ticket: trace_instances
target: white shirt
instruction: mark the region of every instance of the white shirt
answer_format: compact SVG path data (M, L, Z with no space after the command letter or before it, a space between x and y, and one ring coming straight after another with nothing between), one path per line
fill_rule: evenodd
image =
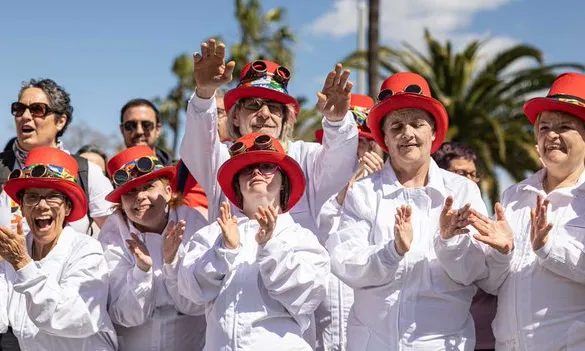
M1 309L0 314L7 313L7 317L22 350L41 351L47 350L80 351L117 350L116 336L107 311L108 284L107 267L100 244L94 239L69 227L65 227L59 237L57 243L44 259L37 261L32 261L18 272L5 260L0 266L5 273L4 281L6 284L1 296L7 296L7 310ZM31 252L33 234L27 236L28 251ZM7 319L4 314L0 321Z
M257 221L249 219L238 211L238 225L241 246L233 251L223 246L223 238L218 223L213 223L194 234L179 269L179 292L197 304L206 303L207 330L205 350L213 351L312 350L301 335L309 325L311 315L324 298L327 275L329 271L329 257L313 233L296 224L288 213L279 214L272 239L262 245L257 244L255 236L259 228Z
M297 223L315 233L317 232L317 218L323 204L346 185L352 175L357 159L356 153L358 141L358 133L355 120L349 111L341 122L329 122L323 118L324 137L323 145L301 141L289 142L286 146L288 154L300 164L306 179L306 188L304 196L289 212ZM209 218L212 222L218 217L221 203L225 198L217 181L218 170L224 162L230 158L228 146L220 142L217 127L217 114L215 98L202 99L193 94L187 108L185 135L182 141L180 152L182 160L205 191L209 201Z
M113 189L112 185L108 179L103 173L100 167L91 162L88 162L88 187L87 191L88 195L89 215L93 218L107 216L111 214L114 210L114 204L105 200L106 195L110 193ZM22 218L25 231L29 230L18 203L12 200L5 191L0 192L0 206L8 206L12 208L13 222L14 227ZM81 219L68 224L79 232L87 233L89 228L89 221L87 215ZM20 164L16 161L13 169L21 169Z
M459 208L468 203L483 214L487 212L477 185L465 178L441 169L431 159L427 185L422 188L403 188L388 161L382 170L353 184L345 198L339 231L331 234L326 245L331 254L331 271L354 290L354 302L349 317L347 331L347 347L348 351L409 350L443 350L448 344L448 350L473 350L475 344L473 323L469 311L470 304L476 289L472 284L475 280L487 277L488 271L485 262L484 248L469 235L458 235L446 241L441 239L439 233L439 220L445 199L450 195L454 197L454 208ZM394 244L394 217L397 207L410 204L412 211L413 241L409 251L402 257L396 252Z
M501 255L499 260L490 262L490 268L499 279L484 284L486 291L498 294L498 308L496 317L492 325L498 350L523 350L527 351L564 350L570 351L585 350L585 172L575 186L554 190L547 195L542 189L542 177L546 171L542 170L508 189L503 194L502 204L505 208L505 215L514 233L514 241L515 247L512 254L505 256ZM537 194L550 200L547 221L553 225L546 245L536 252L532 249L530 238L530 210L535 207Z
M162 248L164 236L168 228L161 233L141 233L119 210L108 218L101 231L99 239L103 246L110 273L110 289L109 312L118 334L120 350L153 351L161 351L172 350L176 351L199 350L203 349L205 330L204 305L197 305L180 296L177 287L177 271L178 267L164 264ZM197 211L185 206L180 206L169 211L169 221L185 220L186 226L182 241L186 244L193 233L207 224L207 220ZM153 262L151 269L146 273L137 267L135 257L129 250L126 243L131 237L131 232L136 234L145 244Z

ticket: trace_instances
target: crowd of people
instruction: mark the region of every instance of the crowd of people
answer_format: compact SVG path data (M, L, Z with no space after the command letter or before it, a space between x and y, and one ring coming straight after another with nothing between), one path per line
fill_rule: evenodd
M278 63L258 59L243 66L236 88L225 90L232 80L235 62L226 62L224 45L209 38L194 56L195 90L187 106L185 131L178 161L156 146L162 127L157 106L147 99L132 99L120 109L120 130L127 148L111 157L92 144L70 153L60 140L73 118L72 100L64 88L49 78L25 82L11 107L17 133L0 155L0 208L9 209L11 221L0 225L0 350L186 350L320 350L324 351L439 350L520 350L524 351L585 350L585 75L569 72L557 77L546 96L526 101L523 112L534 127L535 143L543 168L505 191L490 217L479 187L481 179L475 150L456 142L445 142L450 120L444 105L432 96L428 81L415 72L395 73L383 81L376 99L353 93L349 70L337 64L326 76L315 106L324 119L314 141L292 140L300 103L287 92L292 73Z

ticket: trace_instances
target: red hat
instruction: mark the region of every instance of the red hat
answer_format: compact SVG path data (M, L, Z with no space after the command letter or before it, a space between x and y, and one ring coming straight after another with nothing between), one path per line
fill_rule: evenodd
M585 121L585 75L578 73L571 72L559 75L552 84L547 97L539 97L531 99L524 104L523 111L533 125L539 113L546 111L559 111L571 114Z
M72 222L83 218L86 214L88 205L86 196L84 191L78 183L78 165L76 160L70 155L65 152L55 148L49 147L37 147L29 152L22 170L15 170L11 173L10 178L4 185L4 189L9 196L21 206L21 200L18 195L24 188L47 188L56 190L64 194L71 201L72 207L71 212L64 220L68 222Z
M241 71L240 81L237 87L228 91L224 97L225 110L229 111L234 104L239 100L245 98L261 98L286 104L293 104L296 112L299 113L299 105L295 98L288 94L287 87L291 74L288 69L276 63L265 60L257 60L248 63Z
M107 166L108 172L115 187L115 189L106 196L106 200L115 203L120 203L121 196L131 190L151 180L158 178L167 177L173 185L176 172L176 167L172 166L165 167L156 156L152 148L144 145L132 147L122 151L109 160Z
M431 114L435 120L435 139L431 147L431 153L433 153L442 145L448 129L448 115L443 105L431 96L428 84L424 78L417 74L409 72L394 73L383 82L378 97L378 102L371 110L368 119L368 125L377 143L384 151L389 152L384 141L384 134L382 128L382 122L388 114L399 109L412 108L424 110Z
M374 106L374 100L370 97L366 95L358 94L351 94L350 109L357 123L359 134L359 138L374 140L374 138L370 130L367 125L367 120L370 109ZM324 132L323 129L317 129L314 134L316 142L322 143L323 136Z
M282 171L287 175L290 185L290 191L287 206L281 210L285 213L292 208L301 198L305 190L305 179L304 174L299 164L292 158L287 155L278 140L266 134L260 133L250 133L240 138L231 146L230 151L232 157L223 164L218 172L218 182L223 192L230 201L240 208L235 190L231 184L239 171L251 165L261 163L273 163L278 165Z

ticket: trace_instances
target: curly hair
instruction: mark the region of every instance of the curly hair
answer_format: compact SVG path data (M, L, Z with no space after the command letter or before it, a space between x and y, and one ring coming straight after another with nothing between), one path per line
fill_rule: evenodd
M457 142L447 142L442 144L440 148L432 155L432 157L440 168L445 169L449 169L451 161L458 159L463 159L477 163L477 157L473 150L467 146L461 143Z
M70 94L66 92L64 88L51 79L31 79L27 82L23 82L18 97L19 101L24 91L30 88L37 88L42 90L48 98L50 108L55 111L55 121L57 121L58 116L64 115L67 117L65 125L56 135L57 139L62 136L69 125L72 121L74 107L71 105Z

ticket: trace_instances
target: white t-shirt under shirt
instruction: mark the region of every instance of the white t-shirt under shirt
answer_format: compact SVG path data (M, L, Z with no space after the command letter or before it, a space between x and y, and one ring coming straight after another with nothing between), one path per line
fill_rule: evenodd
M105 196L113 190L113 188L109 180L102 172L101 168L91 162L88 162L88 189L87 189L89 208L89 215L93 218L105 216L109 215L114 212L113 204L105 200ZM15 228L17 222L23 217L20 208L16 202L11 199L5 191L0 192L0 206L10 206L12 210L12 223ZM77 232L87 233L89 228L89 218L86 216L81 219L70 224ZM14 169L20 168L19 163L15 161ZM25 221L23 221L26 233L28 229Z

